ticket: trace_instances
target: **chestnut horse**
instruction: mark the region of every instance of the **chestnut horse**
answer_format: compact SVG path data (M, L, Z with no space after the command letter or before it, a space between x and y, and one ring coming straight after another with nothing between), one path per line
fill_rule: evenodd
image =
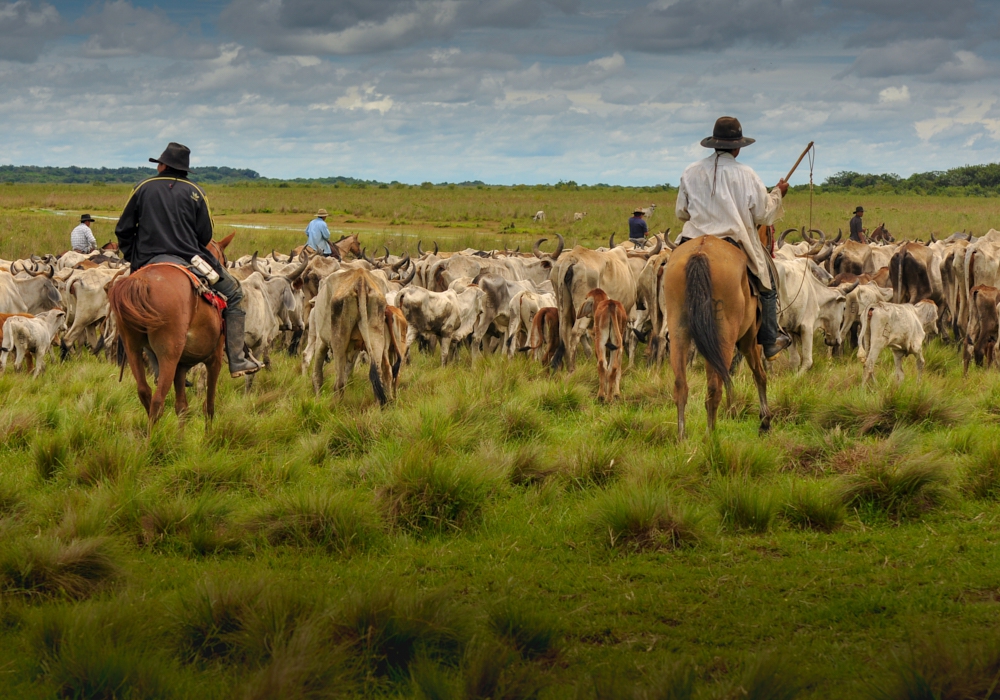
M222 319L217 309L199 297L185 272L172 266L157 265L143 268L116 283L109 291L109 302L129 367L137 383L138 395L153 425L161 416L165 400L172 383L175 390L175 411L182 421L188 409L185 385L187 370L203 362L207 369L207 390L204 410L208 422L214 417L216 386L224 361L224 341ZM155 394L146 381L143 350L149 351L157 369ZM210 241L208 249L219 262L226 265L224 250L234 237L235 233L219 241Z
M766 396L766 375L761 350L756 338L760 323L755 296L751 294L746 255L734 245L713 235L686 240L674 250L663 273L663 286L668 305L667 314L671 365L675 376L674 397L677 406L678 439L685 438L685 411L689 389L685 372L691 341L706 361L707 387L706 404L708 430L714 430L718 408L721 402L723 385L730 389L730 369L736 347L746 357L758 391L760 410L760 432L770 429L770 414Z

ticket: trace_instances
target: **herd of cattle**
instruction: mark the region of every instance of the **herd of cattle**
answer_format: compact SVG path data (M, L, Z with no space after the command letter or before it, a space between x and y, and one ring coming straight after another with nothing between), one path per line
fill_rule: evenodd
M593 249L577 246L566 250L562 236L550 253L542 251L543 238L527 253L505 250L424 251L418 243L416 257L386 254L376 259L360 248L356 234L337 242L332 257L311 256L309 249L242 257L226 264L243 285L247 347L265 363L276 346L298 355L303 338L302 372L310 373L316 393L321 390L325 362L333 362L340 392L355 364L366 359L375 395L383 403L396 395L400 370L415 344L431 353L439 346L442 366L453 360L464 346L474 358L483 353L529 353L537 362L574 370L579 344L597 357L601 400L618 398L623 354L634 362L641 342L648 362L661 365L669 351L662 272L675 246L666 231L639 248L630 242ZM888 346L895 357L897 379L902 380L902 359L911 353L923 369L922 343L934 333L960 342L964 365L995 362L999 328L1000 231L992 230L980 239L964 233L940 240L864 244L827 238L821 231L801 231L802 242L786 243L791 228L776 238L773 257L779 280L779 321L793 339L788 362L801 374L813 365L813 338L819 330L835 355L849 345L865 364L864 381L870 381L880 352ZM42 372L49 347L60 347L63 358L86 349L111 355L117 344L113 314L109 313L108 290L129 271L110 245L89 255L69 253L0 262L0 367L4 372L11 352L18 368L26 358L36 377Z

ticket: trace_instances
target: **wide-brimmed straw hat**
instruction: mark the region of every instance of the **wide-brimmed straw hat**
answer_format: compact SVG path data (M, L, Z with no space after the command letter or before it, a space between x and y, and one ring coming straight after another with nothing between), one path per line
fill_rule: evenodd
M733 117L724 116L717 119L713 131L713 135L702 140L700 145L707 148L730 150L741 148L754 143L755 139L743 136L742 128L739 120Z
M854 211L855 214L860 213L864 213L864 211L863 207L859 206L858 205Z
M316 216L318 217L325 218L329 216L327 210L320 208L317 213Z
M645 215L645 210L641 208L637 208L633 210L633 215Z
M94 222L96 220L89 214L82 214L80 219L80 223L90 222Z
M149 158L149 162L160 163L170 168L181 171L186 172L190 171L190 149L184 145L174 142L170 142L162 154L157 158Z

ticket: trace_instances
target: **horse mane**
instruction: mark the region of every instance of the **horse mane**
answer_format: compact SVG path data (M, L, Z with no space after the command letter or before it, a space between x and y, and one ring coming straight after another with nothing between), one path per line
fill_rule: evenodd
M117 282L108 292L109 305L120 325L127 325L140 332L146 332L164 326L166 321L163 317L152 305L150 301L150 284L143 276L132 275Z

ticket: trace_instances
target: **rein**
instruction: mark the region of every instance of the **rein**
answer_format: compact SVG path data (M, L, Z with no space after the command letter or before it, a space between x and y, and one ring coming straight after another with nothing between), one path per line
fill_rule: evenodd
M790 302L786 305L781 305L781 307L778 311L780 314L786 308L791 306L797 298L801 292L806 278L806 274L811 274L807 264L807 266L804 271L803 277L801 279L799 287L795 295Z

